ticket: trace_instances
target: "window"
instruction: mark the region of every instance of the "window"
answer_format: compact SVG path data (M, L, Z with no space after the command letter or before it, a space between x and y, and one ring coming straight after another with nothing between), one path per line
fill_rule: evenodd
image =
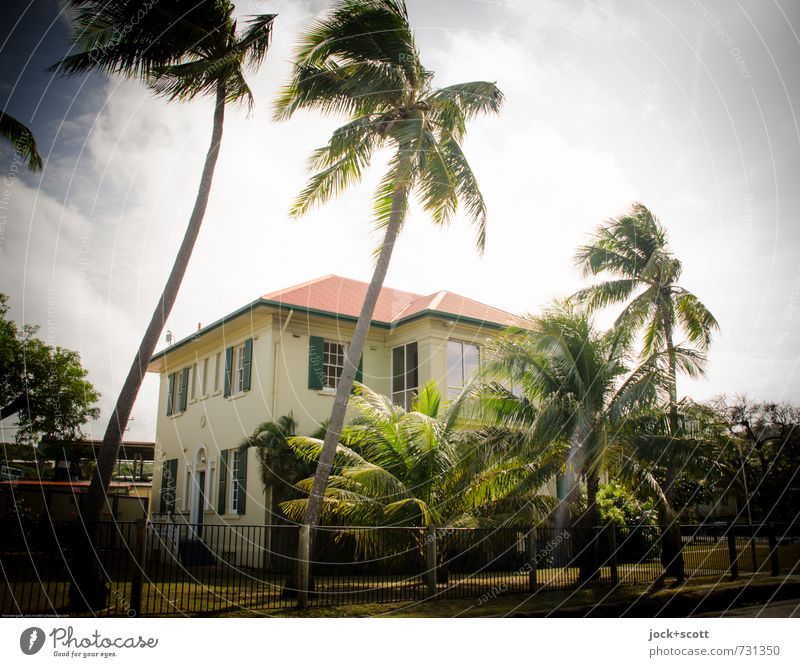
M477 345L452 340L447 342L448 394L448 399L455 399L480 368L479 349Z
M197 384L198 380L197 375L198 368L196 363L192 365L191 372L191 389L190 396L191 400L196 400L197 394Z
M235 392L238 393L244 391L245 359L245 346L243 345L237 347L235 353L235 371L234 382Z
M189 386L190 367L185 367L180 374L180 382L178 394L178 412L186 411Z
M206 357L203 362L202 381L202 395L203 397L207 396L208 382L208 375L209 371L210 361L209 357Z
M176 374L172 373L168 375L167 382L167 396L166 415L170 416L177 412L177 389Z
M229 511L232 513L238 513L239 507L239 499L240 485L238 482L240 477L241 455L241 451L237 450L232 452L232 462L230 466L231 475L230 486L230 498Z
M221 362L222 352L217 352L215 362L214 387L214 391L218 392L220 388L220 378Z
M418 385L418 344L414 342L406 345L394 348L392 352L392 399L395 404L402 406L406 411L410 410Z
M345 354L345 346L341 343L329 341L324 341L323 356L323 389L336 389L344 366Z

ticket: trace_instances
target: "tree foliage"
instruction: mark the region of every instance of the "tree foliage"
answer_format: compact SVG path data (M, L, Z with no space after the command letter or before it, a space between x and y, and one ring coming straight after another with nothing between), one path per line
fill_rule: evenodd
M82 366L77 352L48 344L37 337L38 327L27 325L20 327L8 317L8 297L0 293L0 404L6 417L16 414L18 419L17 443L34 443L42 436L57 437L61 439L73 439L81 436L81 425L99 416L99 410L95 405L100 396L86 378L87 372Z

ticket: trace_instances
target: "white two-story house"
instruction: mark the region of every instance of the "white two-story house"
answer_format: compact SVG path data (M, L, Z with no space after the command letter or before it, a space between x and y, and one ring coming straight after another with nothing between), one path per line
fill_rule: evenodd
M268 524L272 521L260 479L256 454L252 449L241 452L238 445L261 423L292 412L300 434L311 434L329 415L347 344L351 337L368 284L332 275L265 295L153 356L148 371L159 374L160 386L156 441L157 460L153 482L153 512L177 521L198 524ZM481 348L489 338L516 320L512 314L444 290L426 296L384 287L378 301L356 380L408 407L417 388L433 379L439 383L444 396L455 397L479 367Z

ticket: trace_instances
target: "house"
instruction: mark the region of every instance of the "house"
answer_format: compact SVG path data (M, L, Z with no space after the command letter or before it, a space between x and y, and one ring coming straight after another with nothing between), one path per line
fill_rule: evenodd
M239 451L240 443L258 424L292 412L301 434L312 433L329 416L348 341L352 335L368 285L357 280L331 275L264 295L153 356L148 370L160 376L156 463L153 476L153 512L174 522L237 525L272 523L261 482L255 451ZM385 287L380 294L356 379L408 408L417 389L432 379L439 383L445 396L455 397L478 368L482 346L495 334L516 320L512 314L447 291L422 295Z

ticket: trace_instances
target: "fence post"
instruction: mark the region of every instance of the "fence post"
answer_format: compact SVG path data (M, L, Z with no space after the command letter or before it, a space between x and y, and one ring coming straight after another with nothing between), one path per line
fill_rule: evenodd
M146 527L146 518L139 518L135 524L135 533L136 537L134 559L133 577L131 587L130 601L128 615L132 617L137 617L141 616L142 610L142 595L144 580L144 575L146 556L146 538L147 534Z
M776 532L774 523L770 521L768 525L768 542L770 551L771 573L772 576L780 576L780 565L779 560L778 545L776 537Z
M610 573L611 583L615 588L619 583L616 532L616 528L613 524L607 526L609 555Z
M536 529L534 526L530 530L527 536L527 558L529 569L529 589L531 593L536 592L537 588L537 552Z
M727 542L730 567L730 576L732 580L738 579L739 573L738 554L737 554L734 522L731 522L728 527L727 532Z
M310 525L304 524L299 527L297 581L297 601L299 609L305 609L308 603L310 560Z
M427 597L431 599L436 596L437 588L437 557L436 526L429 526L426 528L425 541L426 586L427 590Z

